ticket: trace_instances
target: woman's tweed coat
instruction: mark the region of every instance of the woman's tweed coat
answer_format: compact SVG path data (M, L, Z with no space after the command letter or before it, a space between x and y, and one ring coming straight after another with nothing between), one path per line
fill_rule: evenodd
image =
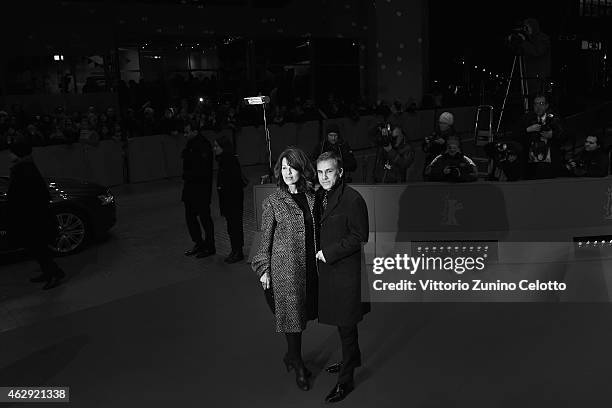
M261 238L259 250L252 260L252 268L259 277L266 272L270 273L275 302L276 332L298 332L305 329L307 321L306 306L306 259L305 228L303 214L300 208L288 192L284 191L279 188L263 201L263 209L261 231ZM314 194L306 193L307 200L315 223L315 236L317 225L313 210L315 201ZM316 237L313 237L316 246Z

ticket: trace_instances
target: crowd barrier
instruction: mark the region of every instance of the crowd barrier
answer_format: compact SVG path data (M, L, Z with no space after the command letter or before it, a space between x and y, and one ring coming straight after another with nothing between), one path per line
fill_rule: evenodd
M350 184L365 198L368 207L370 226L370 231L374 232L374 241L378 243L438 239L571 242L575 236L612 235L612 176L601 178L567 178L506 183L485 181L470 183L433 183L429 182L385 185ZM277 188L271 184L254 186L254 205L257 227L261 224L262 201Z
M612 298L612 177L593 179L562 179L525 181L509 183L483 182L460 184L434 183L411 183L399 185L374 185L350 184L363 196L368 208L370 231L369 243L364 247L367 272L374 257L393 257L403 253L414 256L416 246L428 247L426 254L435 256L436 246L440 250L449 245L490 245L495 259L481 275L427 272L427 278L434 276L452 280L460 278L468 282L475 278L495 283L497 279L515 281L522 279L565 282L569 291L556 293L542 292L505 294L493 292L471 294L481 301L568 301L609 302ZM257 228L261 225L262 201L276 189L275 185L259 185L254 187L254 202ZM412 299L408 301L454 301L439 295ZM401 271L384 272L390 282L406 278ZM260 233L255 232L251 245L249 260L258 249ZM389 301L390 297L379 296L377 301ZM466 296L451 299L465 301ZM395 301L407 301L400 295Z
M181 176L182 170L182 163L180 154L185 145L184 136L155 135L130 139L125 146L118 142L107 140L95 145L77 143L69 145L62 145L39 147L34 148L34 157L43 175L50 177L75 178L94 181L106 185L116 185L124 183L124 156L127 160L129 177L127 181L133 183ZM294 145L301 148L309 154L314 154L326 127L332 123L337 123L344 138L354 150L366 149L373 146L372 131L383 119L375 116L364 116L356 120L344 118L269 126L273 161L286 146ZM243 166L267 163L268 159L267 145L263 126L245 126L234 132L227 130L220 132L209 131L204 134L211 142L221 134L234 140L241 163ZM420 140L434 130L436 119L441 111L429 110L403 114L393 118L394 122L402 124L406 130L408 140L417 154L416 161L409 173L409 180L421 180L422 168L422 157L420 157ZM458 131L464 131L470 127L473 120L474 107L449 109L455 116L455 121ZM357 172L359 179L368 181L372 168L374 157L365 157L358 163L360 167ZM8 174L8 154L0 156L1 167Z
M77 143L66 145L58 145L33 148L33 158L43 176L57 178L73 178L90 181L109 186L123 184L123 154L121 142L110 141L103 141L96 145L90 145ZM9 174L10 160L8 150L0 153L0 174Z

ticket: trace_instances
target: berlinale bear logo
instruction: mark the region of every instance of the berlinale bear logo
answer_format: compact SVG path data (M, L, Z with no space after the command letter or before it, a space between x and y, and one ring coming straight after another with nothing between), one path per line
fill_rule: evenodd
M441 213L442 217L441 225L446 226L459 226L459 224L456 215L458 211L464 209L462 202L458 200L450 198L450 194L446 194L444 201L444 207Z
M608 220L612 220L612 186L609 186L607 190L607 200L605 206L603 207L605 211L604 219Z

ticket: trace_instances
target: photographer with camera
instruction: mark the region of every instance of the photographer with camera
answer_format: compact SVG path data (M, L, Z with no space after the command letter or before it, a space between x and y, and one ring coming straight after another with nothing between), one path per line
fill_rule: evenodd
M489 180L502 181L516 181L523 178L523 165L521 160L522 154L522 148L517 142L509 141L504 142L490 143L483 147L488 157L489 157L493 160L494 164L493 168L489 176Z
M377 151L373 174L375 183L406 183L407 171L414 161L414 152L411 146L407 144L404 132L400 126L396 126L391 130L391 125L389 124L384 127L382 127L376 139Z
M344 164L344 170L345 174L344 178L346 182L351 182L350 172L355 171L357 167L357 162L351 149L349 144L341 137L339 127L336 123L332 123L327 126L325 139L317 145L311 157L312 161L315 161L322 154L326 152L332 152L341 158Z
M438 156L429 164L425 170L425 176L427 181L460 182L466 182L477 181L478 173L477 167L472 160L461 152L460 141L457 137L452 137L447 140L447 145L446 152Z
M514 132L514 140L521 144L526 153L523 159L526 179L544 179L556 177L562 173L562 159L561 146L564 141L564 134L560 118L549 110L549 104L547 96L540 94L535 97L533 103L533 111L523 116Z
M439 117L438 122L438 126L436 130L432 135L425 137L422 147L423 152L426 154L425 163L425 168L432 162L434 158L445 152L447 147L446 142L449 137L453 137L457 134L454 128L454 117L452 113L448 112L443 112Z
M608 175L609 161L608 154L602 146L597 136L589 135L586 139L584 145L584 149L566 163L566 168L570 175L578 177L603 177Z
M551 72L551 41L549 36L541 31L539 23L535 18L526 18L520 26L515 28L511 34L507 38L509 46L516 55L524 56L525 74L527 81L529 93L533 95L544 91L543 87L544 81L550 78Z

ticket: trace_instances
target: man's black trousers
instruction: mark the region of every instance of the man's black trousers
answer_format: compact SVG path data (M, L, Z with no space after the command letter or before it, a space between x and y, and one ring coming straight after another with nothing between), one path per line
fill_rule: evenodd
M361 366L361 355L358 342L358 334L357 325L351 326L338 326L338 331L340 336L342 347L342 366L340 372L339 371L338 383L353 383L353 373L355 368Z
M212 220L209 202L193 202L185 201L185 216L187 225L192 241L196 244L200 244L203 248L215 250L214 231L214 225ZM200 227L200 222L206 238L202 239L202 231Z

